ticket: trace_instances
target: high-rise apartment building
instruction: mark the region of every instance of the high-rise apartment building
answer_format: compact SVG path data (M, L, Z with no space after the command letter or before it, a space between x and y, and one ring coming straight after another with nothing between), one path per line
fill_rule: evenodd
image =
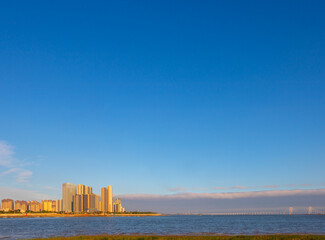
M56 200L53 200L52 203L52 212L56 212Z
M71 183L64 183L62 186L62 193L63 207L63 211L66 212L73 212L74 206L73 208L74 197L76 194L76 185L75 185Z
M41 203L41 210L44 211L52 212L56 211L56 201L50 200L42 200Z
M96 211L100 211L100 204L99 197L100 199L99 195L95 194L94 193L95 197L95 209Z
M113 197L112 186L109 185L107 189L108 189L108 210L106 211L110 212L113 212Z
M35 201L28 201L27 203L27 207L29 211L36 212L40 212L41 210L41 204L39 202Z
M108 210L108 192L107 188L103 187L101 189L101 211L103 212L107 212Z
M101 187L101 211L106 212L113 212L113 199L112 186L108 186L107 188L103 187L102 189Z
M88 186L85 186L85 194L92 194L92 187Z
M27 210L27 203L26 201L22 201L16 200L15 203L15 207L14 205L15 210L20 210L20 212L26 212Z
M79 194L76 194L74 197L74 212L83 212L83 195Z
M80 184L78 186L78 194L82 195L83 194L90 194L94 193L92 191L92 187Z
M123 212L126 210L122 207L121 200L118 198L117 198L114 200L113 207L114 212Z
M2 205L2 210L6 211L10 211L14 210L14 200L10 199L3 199L2 202L1 207Z
M78 194L80 195L85 194L85 187L87 186L80 184L78 184Z
M61 199L57 200L56 201L56 212L60 212L63 211L63 200Z
M96 206L95 202L96 198L95 194L87 194L88 198L88 205L87 212L95 211L95 204Z

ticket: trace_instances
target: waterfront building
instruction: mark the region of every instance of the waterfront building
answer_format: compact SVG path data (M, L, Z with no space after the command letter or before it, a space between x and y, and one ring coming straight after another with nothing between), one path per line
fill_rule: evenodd
M79 194L76 194L74 197L74 212L83 212L83 195Z
M101 189L101 211L106 212L113 212L113 199L112 186L108 186L107 188L103 187Z
M2 205L2 210L5 211L10 211L14 210L14 200L10 199L3 199L2 202L1 207Z
M56 202L54 199L52 202L52 211L55 212L56 212Z
M75 185L71 183L64 183L62 186L62 193L63 207L63 211L66 212L73 212L74 206L73 208L74 197L76 194L76 185Z
M92 191L92 187L88 186L85 186L85 193L83 194L92 194L93 192Z
M116 212L120 213L125 211L126 210L122 207L121 200L118 198L116 198L113 203L113 208L114 212Z
M42 200L41 203L41 211L45 211L52 212L56 211L56 202L52 200Z
M20 212L25 212L29 209L27 207L27 203L26 201L22 201L16 200L14 206L15 204L14 209L16 210L20 210Z
M27 203L27 207L29 211L34 212L40 212L41 210L41 204L39 202L35 201L28 201Z
M83 194L82 197L82 211L85 212L87 211L89 203L88 205L88 203L89 199L88 194Z
M101 189L101 211L103 212L107 212L108 210L108 192L107 188L103 187Z
M60 212L63 211L63 200L61 199L57 200L56 201L56 212Z
M91 212L96 210L95 207L96 203L95 205L96 195L94 194L87 194L88 198L88 205L87 212Z
M80 195L85 194L85 187L87 186L80 184L78 184L78 194Z
M99 199L100 199L99 195L95 194L95 210L97 211L101 211L99 210L100 208L100 203Z
M108 199L108 207L107 211L109 212L113 212L113 197L112 186L109 185L107 189L108 189L108 197L107 195Z
M83 194L90 194L94 193L92 191L92 187L80 184L78 184L78 194L82 195Z

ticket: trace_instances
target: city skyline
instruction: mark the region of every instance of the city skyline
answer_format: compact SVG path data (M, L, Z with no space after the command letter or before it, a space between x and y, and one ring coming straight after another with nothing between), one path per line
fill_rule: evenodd
M62 198L54 200L42 200L38 202L34 200L15 200L8 198L1 200L0 206L0 210L6 212L16 210L18 210L23 213L28 211L35 212L40 212L44 211L49 212L80 213L96 213L100 212L105 213L121 213L125 212L125 208L122 206L122 202L120 198L116 197L113 200L113 193L112 186L109 185L107 188L103 187L102 186L100 195L93 192L91 186L84 185L80 184L76 185L72 183L62 183Z

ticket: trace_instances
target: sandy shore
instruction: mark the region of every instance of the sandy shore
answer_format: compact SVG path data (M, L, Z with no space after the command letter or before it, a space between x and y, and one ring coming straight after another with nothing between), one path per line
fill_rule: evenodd
M156 216L162 216L162 214L155 213L153 214L93 214L89 213L79 214L70 214L50 213L17 213L13 214L0 214L0 218L30 218L49 217L130 217L128 216L137 217Z

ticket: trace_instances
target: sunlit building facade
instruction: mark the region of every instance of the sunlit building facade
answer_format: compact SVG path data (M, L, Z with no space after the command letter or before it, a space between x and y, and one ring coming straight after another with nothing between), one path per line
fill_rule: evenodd
M122 199L116 198L113 203L113 208L114 212L119 213L123 212L126 210L122 207L121 200Z
M112 186L109 185L107 189L108 189L108 212L113 212L113 195Z
M63 210L63 200L61 199L57 200L56 201L56 212L62 212Z
M26 212L28 210L27 206L27 202L25 201L16 200L14 206L15 204L14 209L16 210L20 210L20 212Z
M101 189L101 211L103 212L107 212L108 210L108 192L107 188L103 187Z
M76 194L76 185L71 183L64 183L62 186L62 193L63 207L63 211L66 212L73 212L74 207L73 205L74 201L74 197Z
M83 194L90 194L94 193L92 191L92 187L80 184L78 184L78 194L82 195Z
M42 200L41 203L41 209L42 211L55 212L56 210L56 201L50 200Z
M83 195L79 194L76 194L74 197L74 212L83 212Z
M35 201L28 201L27 203L27 207L29 211L34 212L40 212L41 210L41 204L39 202Z
M12 199L3 199L1 202L1 206L3 211L10 211L14 210L14 200Z

